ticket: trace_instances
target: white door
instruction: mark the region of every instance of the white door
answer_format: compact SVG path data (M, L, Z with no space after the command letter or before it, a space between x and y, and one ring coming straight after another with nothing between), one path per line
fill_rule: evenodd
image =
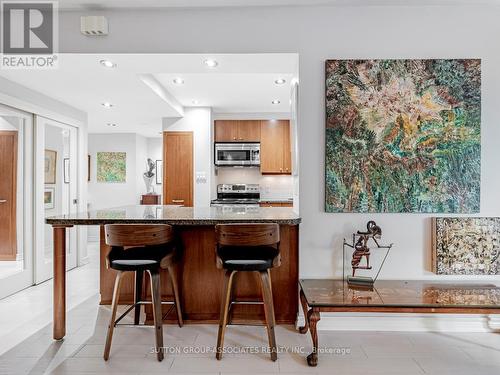
M37 157L36 180L36 193L37 222L35 260L35 282L40 283L53 277L53 234L52 227L44 222L46 217L72 214L77 212L78 204L78 185L77 181L78 171L77 157L78 153L78 128L40 116L35 116L35 133L37 148ZM66 257L66 265L67 271L77 266L77 253L78 249L77 228L71 228L67 230Z
M12 294L33 284L33 241L32 237L33 225L33 164L33 115L0 104L0 227L0 298Z

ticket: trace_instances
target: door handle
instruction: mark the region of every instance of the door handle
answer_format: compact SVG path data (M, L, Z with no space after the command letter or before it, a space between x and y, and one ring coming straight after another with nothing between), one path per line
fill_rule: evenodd
M2 199L0 199L0 203L6 203L7 201L8 200Z
M172 203L184 203L184 200L172 199Z

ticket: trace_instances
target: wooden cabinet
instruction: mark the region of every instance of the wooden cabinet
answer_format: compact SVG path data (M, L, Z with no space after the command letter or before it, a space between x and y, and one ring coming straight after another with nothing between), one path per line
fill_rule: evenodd
M158 194L145 194L141 196L141 205L159 205L161 202L160 195Z
M261 121L261 150L260 154L261 162L261 174L291 174L291 155L290 132L290 125L288 120L268 120L264 121Z
M239 120L237 125L238 129L238 140L248 142L260 142L260 134L261 130L260 125L260 121L256 120Z
M215 120L215 142L260 142L260 121L256 120Z
M193 132L163 132L163 161L164 167L163 186L164 205L181 205L189 207L193 205Z
M259 203L260 207L293 207L293 203L291 202L271 202L273 201L265 202L265 201Z

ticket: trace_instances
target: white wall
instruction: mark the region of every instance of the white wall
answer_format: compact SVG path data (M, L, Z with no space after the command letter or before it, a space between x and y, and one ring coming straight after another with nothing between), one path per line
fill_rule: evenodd
M162 152L163 148L163 141L161 137L156 138L147 138L147 153L148 157L155 161L162 160L163 158ZM155 175L154 184L156 193L162 195L162 184L156 184L156 177Z
M131 133L125 133L117 134L89 134L89 154L91 157L91 180L88 184L89 206L90 209L99 209L115 207L126 205L134 205L139 204L141 195L146 193L146 187L143 178L143 174L146 170L147 166L147 157L156 160L161 158L161 139L157 138L147 138L137 134ZM126 152L126 183L111 183L97 182L97 152ZM157 193L161 194L161 185L158 187L154 186Z
M330 214L324 212L324 161L325 143L324 62L330 58L453 58L482 57L482 171L481 216L500 216L500 175L497 170L500 159L498 115L498 93L500 89L500 50L498 46L500 7L492 5L464 5L460 6L400 6L276 7L237 9L98 11L107 16L112 26L110 36L102 38L91 38L81 35L78 28L80 15L89 13L71 12L62 15L60 21L60 50L64 52L149 53L230 53L299 52L299 109L300 213L303 220L300 229L300 277L328 277L339 276L342 238L365 225L372 218L384 229L384 241L395 243L395 247L380 278L427 279L448 279L429 272L431 244L430 214ZM481 278L500 282L500 276ZM457 279L480 279L462 276Z
M91 158L91 179L88 185L88 200L90 210L99 209L138 204L140 199L137 193L137 170L136 166L137 162L136 157L136 134L89 134L88 151ZM97 182L97 152L126 152L126 182L122 183L111 183Z
M157 138L147 138L137 134L131 133L124 133L120 134L89 134L88 147L88 151L91 158L91 180L88 184L88 198L89 208L93 210L98 209L117 207L127 205L135 205L139 204L141 195L146 193L146 188L142 175L146 171L147 163L147 158L151 158L155 161L161 154L161 139ZM126 183L109 183L97 182L97 152L126 152ZM88 237L90 241L98 241L98 228L93 227L89 229L89 233ZM161 194L161 184L155 187L156 192Z
M210 205L213 167L212 144L212 130L211 132L212 117L211 108L197 107L195 108L186 108L182 118L163 118L163 131L193 131L194 155L194 180L193 184L194 188L194 207L205 207ZM197 178L204 175L203 181Z

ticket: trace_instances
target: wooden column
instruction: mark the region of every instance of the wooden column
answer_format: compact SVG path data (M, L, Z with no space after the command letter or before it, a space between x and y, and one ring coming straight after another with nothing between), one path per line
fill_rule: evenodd
M66 228L72 226L58 225L54 225L53 228L53 268L54 272L53 279L53 339L60 340L64 338L66 329Z

